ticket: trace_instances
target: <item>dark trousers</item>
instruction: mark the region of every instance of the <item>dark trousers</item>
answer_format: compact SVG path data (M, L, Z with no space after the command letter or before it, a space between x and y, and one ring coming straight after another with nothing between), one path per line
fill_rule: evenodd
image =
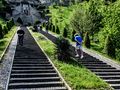
M18 36L18 41L19 45L23 46L23 42L24 36Z

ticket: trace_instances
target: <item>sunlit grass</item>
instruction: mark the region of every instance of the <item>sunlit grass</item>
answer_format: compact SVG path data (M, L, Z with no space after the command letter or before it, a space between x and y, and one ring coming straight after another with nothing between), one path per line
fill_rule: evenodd
M67 62L58 60L54 58L55 55L54 54L55 44L54 44L50 41L48 39L44 39L46 38L42 35L38 33L32 33L33 35L36 39L40 45L47 54L57 68L60 72L64 78L73 90L91 89L102 90L106 90L106 89L110 90L111 89L108 85L108 84L103 81L87 69L73 60L72 59L68 61Z

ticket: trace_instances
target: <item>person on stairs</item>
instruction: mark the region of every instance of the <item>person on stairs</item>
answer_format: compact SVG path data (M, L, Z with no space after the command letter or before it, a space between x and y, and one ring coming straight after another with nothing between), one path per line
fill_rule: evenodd
M76 57L80 57L82 60L83 56L82 43L82 38L79 34L75 34L76 47L76 51L75 49L76 53Z
M17 31L18 37L18 41L19 45L23 46L23 41L25 32L23 31L25 30L20 29Z

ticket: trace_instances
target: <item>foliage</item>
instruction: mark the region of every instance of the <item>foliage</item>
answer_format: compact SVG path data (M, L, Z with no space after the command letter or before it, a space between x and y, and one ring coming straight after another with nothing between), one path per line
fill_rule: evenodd
M0 39L4 37L3 32L2 25L0 23Z
M90 39L87 31L84 38L84 43L85 47L90 48L91 44L90 46Z
M57 25L56 32L58 34L60 34L60 31L58 26Z
M64 37L59 37L56 42L56 48L55 52L56 50L55 55L57 54L58 59L61 60L69 60L70 56L69 52L69 48L70 44L68 40L63 38Z
M110 35L108 35L106 39L105 45L104 49L106 54L111 57L115 57L115 47L112 39Z
M68 36L68 32L66 28L64 28L63 34L63 37L67 38L66 37Z
M6 25L3 27L4 34L7 34L8 33L8 29Z
M74 36L76 32L75 31L74 29L72 32L72 38L71 36L72 41L75 41Z
M93 89L98 90L112 90L107 83L102 80L98 77L96 77L96 75L92 73L84 67L83 66L79 64L75 61L71 59L70 59L66 61L65 60L61 61L57 59L54 58L54 54L55 44L54 45L51 41L47 40L46 39L42 34L38 33L32 33L32 34L36 39L39 44L43 49L48 56L52 61L63 77L70 87L74 90L87 90L85 89L89 90Z
M56 30L55 25L52 25L52 31L55 32Z
M19 17L17 20L17 21L19 24L23 24L23 22L21 18Z

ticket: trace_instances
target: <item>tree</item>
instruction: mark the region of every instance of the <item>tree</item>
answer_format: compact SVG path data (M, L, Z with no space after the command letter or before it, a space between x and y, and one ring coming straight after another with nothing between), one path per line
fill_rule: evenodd
M8 33L8 29L6 25L3 27L4 34L7 34Z
M88 48L90 48L91 44L90 43L90 39L87 31L84 38L84 46Z
M114 43L110 35L108 35L106 39L105 44L104 50L107 55L111 57L115 57L115 48Z
M57 25L56 32L58 34L60 34L60 31L58 26Z
M0 39L4 37L2 27L1 23L0 26Z
M17 20L18 23L23 24L23 22L21 18L19 17Z
M67 29L65 28L64 27L63 36L63 37L67 37L68 35Z

